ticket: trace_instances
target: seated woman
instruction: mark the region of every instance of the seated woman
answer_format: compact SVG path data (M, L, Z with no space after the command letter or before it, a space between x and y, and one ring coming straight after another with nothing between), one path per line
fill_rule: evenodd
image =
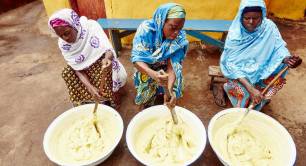
M242 0L238 13L231 25L229 31L226 41L224 50L221 57L220 63L220 67L223 74L228 80L228 82L224 84L224 89L231 102L234 107L247 107L252 102L256 105L255 109L260 110L271 98L278 91L282 88L285 83L285 72L268 90L264 97L261 92L279 71L288 65L290 68L294 68L300 65L302 61L300 57L296 56L291 56L281 35L276 25L271 20L266 18L266 8L263 0L254 1L252 0ZM224 99L218 97L216 102L220 104L224 103Z
M181 5L173 3L169 3L160 6L155 12L152 19L144 21L138 28L133 41L133 46L131 59L137 71L134 74L134 82L137 92L135 103L140 106L140 109L154 104L156 97L165 93L164 89L170 92L171 100L169 104L174 105L177 98L181 98L182 94L183 81L182 74L182 62L185 57L188 45L188 41L186 39L185 33L182 29L185 21L185 10Z
M96 100L103 101L107 101L108 104L115 108L119 106L118 90L123 87L126 81L127 74L122 64L118 60L114 51L104 31L96 21L87 19L85 16L79 17L72 9L63 9L54 13L49 20L49 28L59 37L58 44L64 58L68 65L62 72L62 76L67 85L71 101L74 105L78 105Z

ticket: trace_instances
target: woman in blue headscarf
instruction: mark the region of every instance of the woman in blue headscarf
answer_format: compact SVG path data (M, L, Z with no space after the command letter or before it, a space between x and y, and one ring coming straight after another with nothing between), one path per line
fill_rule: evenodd
M291 68L294 68L300 65L302 61L299 56L291 56L281 35L277 27L270 19L266 18L266 8L263 0L242 0L240 6L238 13L232 23L226 41L224 51L222 54L220 64L221 70L224 76L228 78L228 82L224 84L225 91L234 107L247 107L252 102L256 105L255 109L260 110L278 90L280 90L285 83L285 78L286 73L281 76L271 88L269 88L268 92L263 96L260 91L264 89L277 73L287 65Z
M138 28L133 41L133 46L131 59L137 71L134 74L134 82L137 92L135 103L141 107L153 105L156 97L157 96L164 93L164 88L170 92L171 98L171 102L167 104L174 105L177 98L181 98L182 94L183 81L182 74L182 62L184 59L186 54L188 43L186 39L185 33L182 29L184 25L186 12L181 5L174 3L166 3L168 4L161 5L155 12L152 19L144 21Z

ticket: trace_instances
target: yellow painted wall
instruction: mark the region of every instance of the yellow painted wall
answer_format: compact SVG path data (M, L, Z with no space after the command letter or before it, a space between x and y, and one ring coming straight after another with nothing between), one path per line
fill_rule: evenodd
M235 16L239 6L241 0L175 0L171 2L181 3L185 7L187 15L187 19L217 19L232 20ZM161 4L169 2L168 0L116 0L105 0L106 14L108 18L151 18L156 8ZM288 4L288 0L265 0L269 12L273 13L276 17L286 18L295 20L304 18L304 11L306 3L305 0L290 0L290 4ZM216 38L220 38L222 34L218 33L206 33ZM129 37L122 42L126 43L131 41L132 37ZM194 40L194 38L189 38L189 40Z
M268 6L268 10L269 12L274 14L277 17L281 18L285 18L295 20L300 20L304 18L304 11L306 8L306 0L270 0L271 2L266 6Z
M172 2L180 3L186 8L187 14L187 19L232 19L236 13L240 0L176 0ZM161 4L168 2L167 0L105 0L107 17L112 18L150 18L157 7ZM304 18L304 11L306 8L306 0L265 0L268 8L269 12L274 14L277 17L291 19L295 20L299 20ZM62 8L70 8L69 1L67 0L43 0L44 5L46 10L49 17L53 12Z
M171 2L181 3L185 7L187 14L187 19L219 19L232 20L235 16L239 6L241 0L175 0ZM106 8L106 14L108 18L145 18L143 19L151 18L156 8L161 4L169 2L169 0L104 0ZM304 18L304 11L306 7L306 3L305 0L265 0L268 10L268 12L272 13L277 17L291 19L295 20L299 20ZM43 0L48 16L49 16L55 11L62 8L70 8L69 1L67 0ZM222 34L218 33L206 33L216 38L220 38ZM133 36L129 36L128 38L123 41L124 43L131 42ZM194 40L193 38L189 38L189 40Z
M185 7L187 15L187 19L232 19L235 14L237 9L240 2L239 0L176 0L172 2L174 2L182 4ZM104 0L107 7L106 12L108 18L151 18L156 8L161 4L169 2L169 0L127 0Z
M176 2L181 4L185 7L187 14L187 19L232 19L235 15L241 0L175 0L170 2ZM157 7L162 4L170 1L168 0L105 0L106 11L108 18L150 18ZM273 13L277 17L290 19L295 20L304 19L304 11L306 8L306 0L265 0L269 13Z
M241 0L176 0L172 1L183 5L187 13L186 18L189 19L220 19L231 20L235 17L240 1ZM106 14L108 18L152 18L153 13L159 5L169 2L168 0L127 0L105 0L106 10ZM213 37L220 38L222 34L218 33L206 33ZM125 43L130 42L134 36L130 36L122 42ZM189 40L193 41L195 39L190 37L189 36Z
M68 0L43 0L44 5L48 16L51 16L53 12L54 12L60 9L65 8L70 8L70 5Z

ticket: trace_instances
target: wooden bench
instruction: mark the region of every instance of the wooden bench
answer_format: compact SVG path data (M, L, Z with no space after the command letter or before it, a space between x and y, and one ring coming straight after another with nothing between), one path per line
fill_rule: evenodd
M209 66L208 70L208 74L211 78L210 85L210 90L214 89L213 88L213 84L218 83L225 83L226 81L226 80L223 75L221 71L219 66L211 66L213 65Z
M192 36L204 42L205 43L214 45L222 49L223 49L224 43L223 41L215 39L207 35L200 33L203 32L224 32L222 33L227 32L230 26L232 21L224 20L186 20L184 26L183 30L184 29L188 35ZM145 20L143 19L112 19L102 18L97 20L101 27L106 30L109 30L111 35L111 39L113 43L114 48L118 55L118 51L120 51L122 47L121 41L121 37L122 38L131 34L135 32L140 24Z

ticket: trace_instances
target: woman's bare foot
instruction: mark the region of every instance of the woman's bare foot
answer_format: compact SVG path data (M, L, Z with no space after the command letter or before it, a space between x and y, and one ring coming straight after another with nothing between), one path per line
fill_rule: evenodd
M225 93L223 89L223 84L213 84L213 92L214 100L216 104L217 105L224 108L225 106L226 108Z

